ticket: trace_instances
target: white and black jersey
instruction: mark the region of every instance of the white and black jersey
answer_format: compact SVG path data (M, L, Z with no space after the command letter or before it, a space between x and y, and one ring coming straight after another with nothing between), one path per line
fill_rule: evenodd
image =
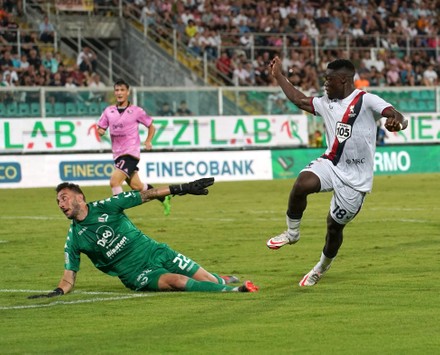
M373 179L377 126L376 121L380 119L384 110L392 105L376 95L355 89L350 95L342 100L330 100L327 95L312 98L312 103L314 114L322 117L324 121L328 147L323 157L332 161L335 174L346 184L356 190L363 192L371 191Z

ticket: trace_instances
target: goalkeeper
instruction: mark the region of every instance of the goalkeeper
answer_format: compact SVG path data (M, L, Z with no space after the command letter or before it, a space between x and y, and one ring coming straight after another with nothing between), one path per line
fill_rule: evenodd
M250 281L246 281L243 285L234 287L226 284L239 281L235 276L220 276L208 272L191 259L173 250L165 244L157 242L141 232L125 214L123 210L169 195L207 195L209 186L214 183L214 178L205 178L188 183L154 188L143 191L134 191L124 192L106 199L87 203L84 194L78 185L65 182L58 185L56 189L58 206L68 219L72 220L67 236L65 247L65 271L56 289L49 293L31 296L28 298L37 298L59 296L72 291L80 265L80 253L86 254L97 268L108 275L117 276L127 288L137 291L186 291L219 292L227 291L238 292L255 292L259 289Z

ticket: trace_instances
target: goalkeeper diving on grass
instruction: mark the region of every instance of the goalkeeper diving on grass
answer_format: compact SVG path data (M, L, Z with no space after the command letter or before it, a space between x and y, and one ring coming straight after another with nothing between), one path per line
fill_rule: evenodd
M141 191L132 191L124 192L105 199L87 203L85 195L77 184L63 182L56 187L58 207L71 222L65 246L65 271L57 287L49 293L33 295L27 298L44 298L65 295L73 289L80 266L80 253L87 255L96 268L109 275L118 277L127 288L137 291L189 291L212 292L256 292L259 288L250 281L246 281L240 286L227 285L239 281L235 276L221 276L207 271L191 259L172 249L167 245L156 241L146 235L134 225L123 210L169 195L208 195L208 189L214 182L214 178L204 178L188 183L159 187Z

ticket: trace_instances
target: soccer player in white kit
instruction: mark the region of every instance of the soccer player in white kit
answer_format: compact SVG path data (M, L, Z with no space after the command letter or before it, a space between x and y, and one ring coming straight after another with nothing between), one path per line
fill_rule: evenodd
M383 117L387 118L385 126L392 133L406 128L408 124L403 115L380 97L354 88L355 66L347 59L338 59L328 64L325 76L325 88L326 94L321 97L308 97L294 87L282 73L280 59L276 56L270 63L271 72L289 100L301 109L323 118L328 148L322 156L313 161L301 171L290 193L286 215L287 230L279 235L269 239L266 244L268 248L276 250L285 245L294 244L300 239L300 222L307 205L307 196L312 193L333 191L329 212L327 218L327 232L324 246L319 262L299 282L299 286L314 286L330 267L343 241L343 230L346 224L354 218L361 208L366 193L371 191L373 179L377 128L376 121Z

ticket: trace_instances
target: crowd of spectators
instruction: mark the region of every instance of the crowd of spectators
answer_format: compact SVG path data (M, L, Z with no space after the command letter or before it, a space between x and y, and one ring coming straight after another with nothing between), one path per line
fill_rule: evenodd
M282 57L284 70L289 73L291 82L307 91L318 91L322 85L321 78L328 62L339 57L350 57L359 69L356 78L358 87L422 85L427 86L438 85L440 32L438 2L434 0L349 0L345 1L305 0L266 1L262 0L227 0L223 1L205 0L130 0L132 12L138 16L141 22L164 36L170 36L171 31L175 30L179 39L185 43L189 53L199 58L205 53L228 84L252 86L269 86L276 85L268 74L267 65L269 59L275 55ZM347 51L347 36L350 49Z
M0 0L0 5L4 5L0 10L0 86L6 87L21 86L32 86L66 87L70 88L83 87L102 88L106 86L101 81L99 76L96 72L98 63L97 54L90 48L84 45L78 55L76 62L69 59L67 63L61 53L56 51L54 46L55 30L48 17L44 17L37 30L21 30L18 21L22 15L20 2L9 2ZM18 99L11 93L2 94L2 102L8 103ZM39 101L39 95L30 93L24 96L26 102ZM49 96L49 100L55 101L57 93ZM17 41L18 30L20 33L20 41ZM95 95L94 99L98 99L99 95Z
M362 88L381 86L434 86L439 84L440 62L439 56L440 36L438 7L435 0L342 0L330 2L322 0L288 0L282 1L260 0L126 0L124 10L125 15L135 16L146 26L166 37L175 30L179 39L186 45L188 53L199 59L206 54L212 65L216 67L219 78L227 85L254 86L278 86L269 74L268 63L275 54L282 58L283 68L292 83L312 95L321 90L323 76L327 63L337 58L349 57L357 67L356 86ZM90 48L84 47L73 65L64 65L62 56L51 49L41 54L39 43L50 44L54 38L54 28L46 16L37 31L26 33L21 40L21 57L15 47L8 45L15 42L18 25L14 18L21 15L21 1L0 0L2 7L0 14L0 57L1 85L89 86L92 81L99 60ZM95 0L97 6L112 5L117 6L120 2L112 0Z
M157 111L157 115L160 116L168 117L173 116L180 116L178 117L187 116L192 116L193 112L189 109L186 101L182 100L176 110L174 111L169 102L162 102L160 109Z

